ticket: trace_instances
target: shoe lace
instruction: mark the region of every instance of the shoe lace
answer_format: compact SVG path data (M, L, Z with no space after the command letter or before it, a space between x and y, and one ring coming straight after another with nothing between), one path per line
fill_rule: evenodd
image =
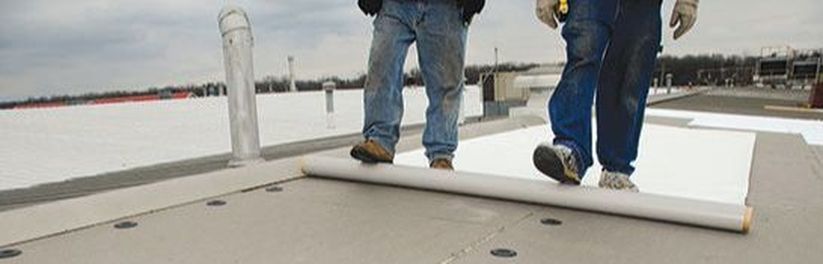
M562 154L563 161L573 172L578 173L578 169L576 159L573 152L570 148L561 145L558 148Z

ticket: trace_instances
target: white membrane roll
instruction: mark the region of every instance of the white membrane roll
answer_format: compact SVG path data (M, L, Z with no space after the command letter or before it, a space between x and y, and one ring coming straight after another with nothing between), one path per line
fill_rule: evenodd
M473 173L441 170L385 164L364 164L356 160L330 157L310 156L303 159L302 169L305 174L311 176L412 188L532 203L655 220L747 233L751 226L752 208L744 205L730 204L649 194L618 191L582 186L573 186L561 185L551 182Z

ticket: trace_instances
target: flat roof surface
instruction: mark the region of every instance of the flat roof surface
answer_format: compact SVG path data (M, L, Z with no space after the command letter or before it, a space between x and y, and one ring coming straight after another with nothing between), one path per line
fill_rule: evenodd
M218 170L226 169L231 156L227 149L223 154L209 155L203 152L197 156L166 163L156 159L148 166L74 178L70 175L54 175L53 170L36 170L45 174L34 177L44 176L51 179L63 178L68 180L44 181L40 184L31 187L8 190L0 190L0 212L52 201L74 198L110 190L130 187ZM271 160L300 155L322 150L352 145L361 139L357 124L349 122L346 129L339 127L332 131L333 136L300 140L307 136L300 134L280 135L287 143L265 146L261 151L264 159ZM148 109L144 103L135 105L107 105L102 108L115 108L113 115L120 115L121 121L127 121L122 108L128 108L138 112L140 117L151 115L155 110ZM539 109L546 99L544 94L534 94L529 108L522 108L533 115L545 114L545 110ZM402 135L408 135L422 133L423 124L411 124L402 126ZM30 156L26 164L15 164L16 170L23 171L31 171L30 167L42 158L38 156ZM186 106L197 105L198 102L153 102L152 104L172 104L181 110L190 111ZM414 102L406 112L415 112L411 116L418 119L423 111L412 111L421 106L420 102ZM664 99L682 96L677 94L669 95L662 94L650 96L656 99ZM322 107L318 107L312 114L315 121L326 118L317 116L322 114ZM260 103L262 113L269 113L263 109L275 99L265 97L265 102ZM466 99L473 101L478 98L476 89L471 89ZM296 97L314 98L323 94L313 93L302 93ZM477 114L480 110L474 109L478 105L471 104L468 115ZM355 114L349 111L346 118L361 121ZM219 98L209 98L207 105L216 104ZM474 122L485 118L468 117L466 122ZM210 111L226 110L218 106L209 106ZM115 127L128 128L116 122L105 127ZM261 122L272 123L266 120L266 115L261 115ZM83 109L70 108L61 111L78 111ZM90 158L81 156L72 158L88 160ZM225 135L218 140L227 140L229 136ZM286 123L295 121L290 116ZM38 113L48 113L40 110L32 110ZM135 151L134 147L123 151ZM207 130L222 130L217 128L210 128ZM154 149L156 153L164 149ZM166 117L166 119L175 119L175 117ZM57 162L63 164L72 164L64 162ZM4 178L0 174L0 182ZM224 113L217 116L225 117ZM147 137L142 140L152 140ZM348 100L349 104L354 100ZM59 156L65 154L53 154ZM407 117L405 121L410 121Z
M115 229L112 222L60 235L16 245L24 254L0 263L545 263L549 262L670 263L811 263L823 258L819 245L823 240L823 230L818 226L823 213L823 170L819 147L810 147L800 135L757 132L747 203L755 208L754 229L747 235L715 230L551 207L401 188L302 177L279 183L280 192L269 192L264 188L252 189L123 219L139 223L132 229ZM463 137L468 138L511 130L523 124L505 121L471 124L460 129ZM407 150L419 147L420 135L403 136L399 149ZM680 127L689 121L656 117L646 122ZM512 250L518 254L511 258L495 257L490 252L500 248ZM348 148L339 148L323 154L343 157L347 155ZM207 206L205 202L217 199L225 201L224 206ZM548 218L562 221L560 225L547 225L540 222ZM294 172L274 170L270 174Z
M818 226L823 213L823 180L815 172L820 166L811 163L807 152L797 151L806 145L798 136L758 133L751 187L748 203L756 209L753 231L747 235L680 225L518 203L400 188L309 178L301 178L280 184L282 192L271 192L261 189L214 198L227 202L225 206L211 207L201 202L127 219L139 223L132 229L114 229L110 223L16 246L25 253L8 263L493 263L600 262L623 263L652 262L691 263L695 261L717 263L783 263L812 262L823 257L823 253L818 248L823 232ZM517 257L504 259L489 254L496 247L517 251ZM552 218L562 221L562 225L543 225L541 219ZM342 148L335 154L345 156Z
M227 97L210 97L181 100L171 100L103 105L88 105L41 109L5 110L0 112L0 159L0 191L26 188L39 185L181 161L232 152ZM326 112L326 98L323 91L270 94L257 95L259 137L261 146L273 146L356 133L362 131L363 115L363 89L335 91L334 96L335 112L330 119ZM425 111L428 101L424 88L404 89L404 105L407 110L403 116L403 125L417 125L425 123ZM463 116L470 117L482 116L483 112L480 91L477 86L466 86ZM331 126L326 122L333 119Z
M785 98L771 98L739 97L729 96L728 94L720 95L710 95L695 96L671 101L655 105L656 108L665 109L687 110L707 112L727 113L760 116L803 119L814 120L823 120L823 113L818 113L795 111L783 111L766 109L766 106L798 107L805 101L789 100Z

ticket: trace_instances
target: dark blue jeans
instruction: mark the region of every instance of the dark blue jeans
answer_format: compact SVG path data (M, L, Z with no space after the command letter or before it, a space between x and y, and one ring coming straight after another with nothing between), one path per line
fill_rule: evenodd
M567 44L567 62L560 82L549 102L549 112L552 129L555 135L554 143L568 146L576 152L581 178L592 164L592 104L596 100L597 130L598 135L597 148L598 160L606 170L625 173L631 175L634 171L633 163L636 158L647 96L661 39L661 0L570 0L570 14L561 33Z
M426 156L431 160L440 158L451 159L458 143L458 121L460 106L464 88L464 67L467 27L463 22L461 9L456 5L454 0L385 0L382 8L374 22L373 39L370 54L368 73L364 93L365 114L363 132L364 137L374 140L390 152L394 153L399 137L399 131L404 109L402 94L403 84L403 68L409 46L416 41L419 61L429 103L426 113L426 125L423 136L423 144L426 149Z

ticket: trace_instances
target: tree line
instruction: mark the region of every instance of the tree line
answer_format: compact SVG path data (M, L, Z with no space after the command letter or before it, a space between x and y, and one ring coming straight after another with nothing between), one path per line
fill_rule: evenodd
M655 70L655 76L662 85L665 81L665 74L672 74L672 84L676 86L697 85L707 85L712 86L725 84L727 80L731 80L734 85L739 86L752 85L756 66L759 58L752 56L736 56L738 55L727 56L717 54L713 55L688 55L679 57L666 55L658 58Z
M660 78L660 84L664 83L665 74L672 74L672 83L677 86L694 85L721 85L731 78L736 85L751 85L755 67L758 58L749 56L699 55L673 56L666 55L658 58L654 73L655 78ZM0 109L13 108L17 105L51 103L80 104L93 100L116 97L150 95L166 93L188 92L198 97L222 94L225 89L225 84L221 82L210 82L205 84L158 87L153 87L138 91L118 91L80 94L81 95L64 95L33 97L24 100L12 102L0 102ZM338 89L358 89L364 86L366 78L366 74L361 74L355 77L345 78L335 76L318 78L314 80L296 80L297 91L314 91L321 90L324 82L333 81ZM467 66L465 72L466 82L472 84L478 83L482 75L493 72L525 71L541 65L534 63L505 63L497 65L473 65ZM256 93L280 93L289 91L290 84L287 77L268 76L255 83ZM414 69L404 74L404 85L410 85L423 86L423 81L422 75L419 69Z

